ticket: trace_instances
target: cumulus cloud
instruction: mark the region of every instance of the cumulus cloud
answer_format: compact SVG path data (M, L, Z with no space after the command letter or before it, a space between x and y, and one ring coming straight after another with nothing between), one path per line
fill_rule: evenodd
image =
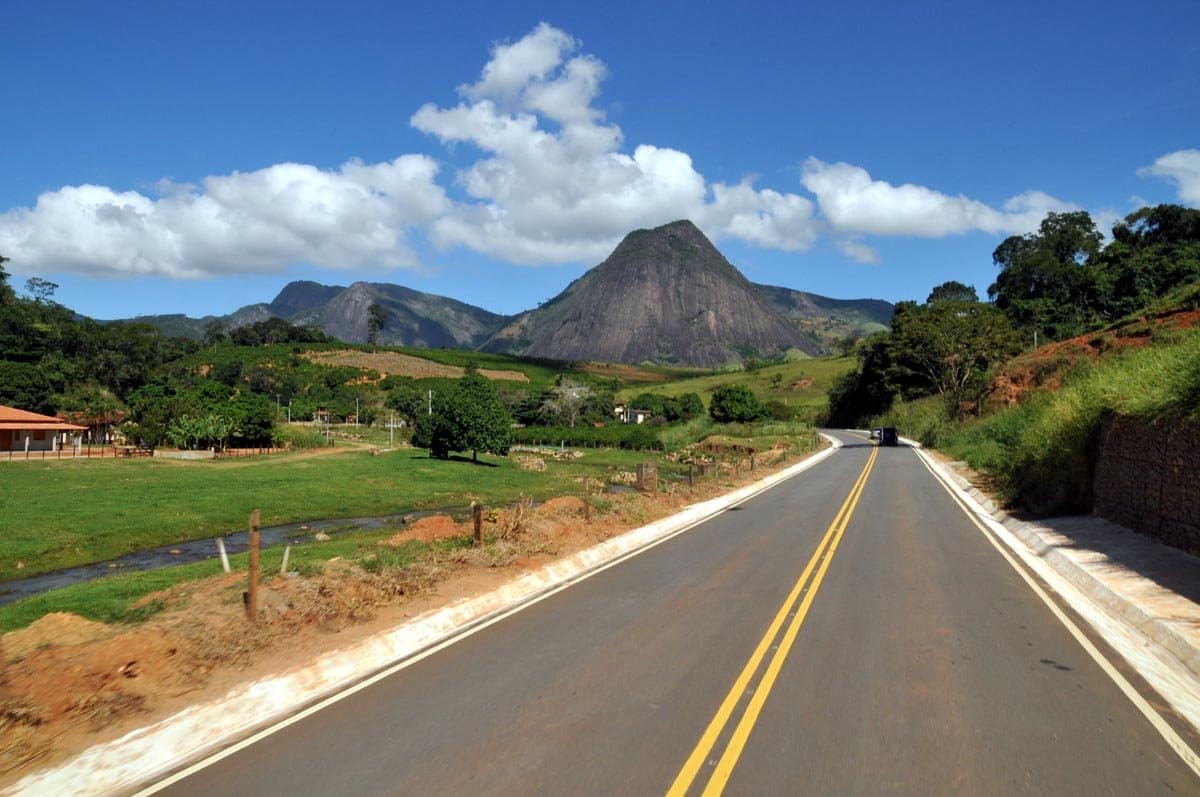
M1200 149L1187 149L1170 153L1159 158L1150 166L1138 170L1139 176L1154 176L1168 179L1177 185L1179 201L1193 207L1200 207Z
M453 107L423 106L411 118L413 126L447 143L470 143L485 155L457 175L457 183L471 200L459 204L431 225L431 240L443 247L460 245L513 262L529 264L595 259L604 256L622 235L635 228L652 226L681 218L691 218L711 236L737 238L764 247L803 251L811 246L819 230L811 200L794 194L755 189L749 180L735 185L708 184L685 152L644 144L622 152L623 134L594 103L607 68L591 55L579 54L579 41L543 23L518 43L497 45L478 82L459 88L460 102Z
M1029 191L1007 200L999 210L979 201L961 195L951 196L923 186L910 184L896 185L873 179L865 169L844 162L826 163L811 157L803 165L802 184L816 196L820 211L835 231L896 236L937 237L979 231L995 234L1017 234L1034 230L1048 211L1062 212L1078 208L1041 192Z
M437 164L423 155L407 155L388 162L366 165L354 159L334 171L303 164L283 163L252 172L208 177L198 186L161 183L155 196L94 185L70 186L41 195L34 206L0 214L0 251L11 252L23 271L72 270L106 276L135 274L187 278L222 274L276 272L291 263L304 262L331 268L413 265L417 260L405 240L407 228L432 220L449 205L443 189L435 183Z

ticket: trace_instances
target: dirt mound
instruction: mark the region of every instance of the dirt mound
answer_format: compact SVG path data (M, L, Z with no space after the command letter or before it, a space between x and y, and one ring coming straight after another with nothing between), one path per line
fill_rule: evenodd
M403 531L395 535L386 542L391 545L397 545L411 540L430 541L454 537L466 533L449 515L435 515L421 518Z
M545 516L558 515L578 515L583 513L585 508L584 502L581 498L573 496L563 496L545 501L537 507L537 514Z
M37 649L52 646L65 646L81 644L111 636L116 632L112 628L102 623L90 621L70 613L57 612L45 615L27 627L4 635L4 654L10 658L25 658Z

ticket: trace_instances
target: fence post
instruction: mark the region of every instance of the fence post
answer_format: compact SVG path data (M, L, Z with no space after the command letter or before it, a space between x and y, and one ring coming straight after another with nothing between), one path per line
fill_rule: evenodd
M248 618L252 623L256 622L258 606L258 583L260 548L260 535L259 531L260 513L256 508L251 514L250 521L249 544L249 579L248 590L246 594L246 609Z
M688 482L689 488L692 488L694 485L693 473L694 467L693 463L689 463L688 478Z
M483 507L481 503L474 503L473 506L474 545L477 547L481 546L483 541L482 536L482 529Z

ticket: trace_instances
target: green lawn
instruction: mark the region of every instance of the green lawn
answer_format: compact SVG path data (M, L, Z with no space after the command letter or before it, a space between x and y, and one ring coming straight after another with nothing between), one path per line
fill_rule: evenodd
M513 502L521 493L537 498L581 490L574 478L588 472L601 478L609 467L629 468L647 454L604 450L587 453L581 461L551 464L544 472L523 471L507 458L480 456L485 465L430 459L420 449L405 449L373 457L364 450L316 456L301 453L249 459L182 463L157 460L127 460L0 463L0 516L5 519L0 545L0 581L103 560L148 547L210 537L245 528L250 511L259 508L263 526L307 520L393 514L415 509L464 504L476 498L490 504Z

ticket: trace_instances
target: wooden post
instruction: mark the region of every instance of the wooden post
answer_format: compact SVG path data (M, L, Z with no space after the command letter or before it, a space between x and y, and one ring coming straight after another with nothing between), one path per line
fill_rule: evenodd
M474 545L477 547L481 546L483 541L482 532L483 508L482 504L476 503L473 506Z
M641 463L637 465L637 489L641 492L656 492L658 488L656 466L652 461L645 463Z
M689 488L692 488L694 485L693 471L694 467L693 463L689 463L688 478L688 482Z
M592 508L589 495L585 492L583 500L584 506L584 515L586 523L590 524L592 520Z
M256 508L252 513L250 519L249 544L249 576L248 591L246 597L246 609L248 618L252 623L256 622L258 606L258 580L260 560L260 511Z
M283 556L280 571L280 575L286 575L290 556L290 545L287 545Z
M751 451L750 456L750 470L753 472L755 469L756 463L755 456L755 452Z

